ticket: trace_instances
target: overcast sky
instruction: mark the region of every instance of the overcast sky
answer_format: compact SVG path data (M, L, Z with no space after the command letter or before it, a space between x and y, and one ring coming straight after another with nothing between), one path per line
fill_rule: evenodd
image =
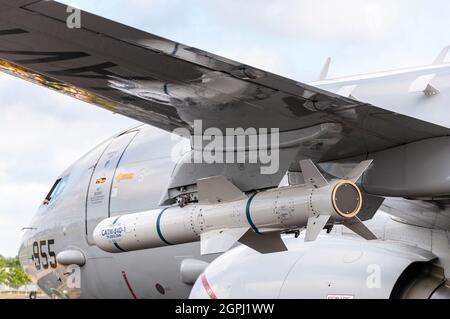
M450 37L446 35L450 27L450 2L445 0L363 0L189 0L66 0L64 2L155 34L304 82L315 80L327 56L333 57L330 76L342 76L431 63L442 47L450 44ZM0 255L16 256L20 242L21 228L26 226L58 174L97 143L132 125L133 121L0 73Z

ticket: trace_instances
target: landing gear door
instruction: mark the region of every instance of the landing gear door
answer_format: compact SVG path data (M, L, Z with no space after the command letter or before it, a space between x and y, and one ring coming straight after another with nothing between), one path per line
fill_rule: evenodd
M110 215L110 198L111 188L115 173L123 154L131 142L138 132L136 131L131 131L116 137L106 149L100 158L94 170L89 186L87 194L86 213L86 231L87 241L90 245L94 245L93 232L98 223Z

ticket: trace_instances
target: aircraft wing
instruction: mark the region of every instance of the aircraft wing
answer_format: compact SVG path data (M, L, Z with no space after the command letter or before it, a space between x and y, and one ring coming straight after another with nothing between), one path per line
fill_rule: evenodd
M302 155L320 161L333 160L388 148L418 140L450 134L449 129L392 112L273 74L132 28L86 12L81 12L81 28L68 28L67 21L71 14L66 5L52 1L20 0L0 0L0 70L151 125L170 131L176 128L185 127L191 130L194 120L203 120L203 129L210 127L224 128L279 128L282 133L311 127L325 123L336 123L341 128L330 144L319 140L303 146Z

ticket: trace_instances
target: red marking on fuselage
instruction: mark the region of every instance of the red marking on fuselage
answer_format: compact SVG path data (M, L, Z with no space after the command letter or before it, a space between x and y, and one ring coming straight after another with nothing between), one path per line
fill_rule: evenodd
M131 294L133 298L134 299L138 299L131 286L129 282L126 274L125 271L122 271L122 276Z
M206 292L210 298L211 299L218 299L217 296L212 289L205 274L203 272L201 275L201 281L203 286L206 291Z

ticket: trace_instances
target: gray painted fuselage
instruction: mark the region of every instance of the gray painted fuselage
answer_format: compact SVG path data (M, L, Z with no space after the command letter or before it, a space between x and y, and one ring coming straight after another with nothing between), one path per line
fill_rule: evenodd
M116 254L106 253L97 248L92 240L92 229L104 218L157 208L175 164L170 153L174 145L169 132L159 136L158 145L162 145L160 149L153 149L155 139L148 125L142 125L121 134L103 143L84 156L61 175L66 184L62 193L47 204L42 204L24 236L19 256L24 269L45 292L61 296L88 298L188 298L192 286L182 282L179 265L186 259L195 259L211 261L217 256L200 256L199 244L195 243ZM447 108L450 103L450 65L446 64L407 70L318 82L312 84L327 90L338 92L351 91L350 95L358 100L450 128L450 119ZM385 207L389 214L401 217L401 223L396 222L388 227L385 219L373 219L374 227L381 227L390 234L384 240L396 240L429 250L439 257L448 277L450 272L448 235L450 209L443 207L438 208L430 204L416 208L421 204L402 199L386 200ZM86 258L86 264L80 268L80 285L74 288L66 282L66 267L59 265L55 268L44 266L52 261L52 257L48 256L50 252L58 253L70 249L80 250ZM420 75L436 74L432 84L441 92L434 96L426 96L421 92L410 92L409 87ZM442 188L446 187L450 174L448 170L436 172L442 177ZM36 244L46 252L48 259L31 257L36 253ZM400 161L395 164L400 166L405 164ZM49 248L48 241L55 241ZM295 245L303 245L300 239Z

